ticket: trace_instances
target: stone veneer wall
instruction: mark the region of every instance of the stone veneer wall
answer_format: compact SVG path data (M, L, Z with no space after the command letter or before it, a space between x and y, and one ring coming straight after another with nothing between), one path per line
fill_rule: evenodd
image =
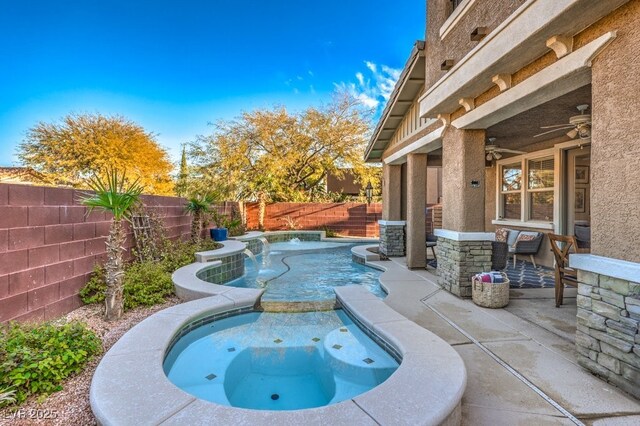
M640 399L640 284L594 273L579 270L578 274L577 319L576 344L578 363L589 370L613 383Z
M404 256L406 252L405 231L405 225L399 225L379 224L380 232L380 253L388 257L399 257Z
M460 297L471 297L472 293L472 284L471 277L480 272L491 270L491 262L492 246L490 241L459 241L438 237L437 251L439 282L442 287L448 291Z

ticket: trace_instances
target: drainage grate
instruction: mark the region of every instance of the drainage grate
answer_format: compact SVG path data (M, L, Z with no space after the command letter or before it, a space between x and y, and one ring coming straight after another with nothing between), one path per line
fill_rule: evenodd
M336 344L332 346L334 349L339 350L342 348L342 345Z
M279 397L279 394L275 394L275 393L271 395L271 399L275 401L279 399L280 395Z
M344 333L348 332L348 329L347 328L340 328L340 332L346 332Z
M210 380L216 379L214 378L218 377L214 374L210 374L204 377L207 379Z
M237 350L233 347L227 349L229 353L230 352L234 352Z
M374 363L375 361L370 358L366 358L362 360L364 361L364 362L368 364Z
M317 342L321 340L320 338L316 337L315 337L311 339L313 340L311 341Z
M278 338L279 339L275 339L273 342L277 344L279 344L283 342L283 340L282 340Z

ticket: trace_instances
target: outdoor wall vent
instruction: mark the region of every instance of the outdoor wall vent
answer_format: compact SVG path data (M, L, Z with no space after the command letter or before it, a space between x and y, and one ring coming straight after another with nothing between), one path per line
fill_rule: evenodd
M454 61L451 59L446 59L441 65L441 70L445 70L446 71L450 70L453 66L454 65Z
M479 41L483 39L488 33L488 28L486 27L477 27L471 32L470 36L470 40L473 41Z

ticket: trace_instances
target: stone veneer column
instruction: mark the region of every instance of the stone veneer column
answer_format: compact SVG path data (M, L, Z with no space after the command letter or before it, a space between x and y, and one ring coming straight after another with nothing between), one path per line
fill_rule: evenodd
M602 377L640 399L640 264L593 255L570 255L570 265L578 270L577 329L575 339L578 363L592 372Z
M475 235L471 233L459 233L443 230L436 230L435 233L438 237L438 242L436 250L438 262L437 267L440 285L446 290L461 297L472 297L472 286L471 277L480 272L491 270L491 261L492 247L491 242L492 234L486 233L479 233Z
M401 257L405 255L405 221L391 221L379 220L380 236L379 250L382 255L389 257Z
M426 211L426 188L427 166L427 154L409 154L407 157L407 209L406 246L407 266L410 268L424 268L426 265Z
M382 220L379 220L380 238L379 252L388 257L400 257L405 255L405 226L406 222L401 220L401 166L384 164L383 167L383 184L382 193L383 203Z
M485 204L485 155L484 148L485 130L461 130L451 127L444 132L443 142L443 229L435 232L438 237L437 253L439 281L441 286L452 293L462 297L471 297L471 277L477 273L491 270L491 241L494 235L484 232Z

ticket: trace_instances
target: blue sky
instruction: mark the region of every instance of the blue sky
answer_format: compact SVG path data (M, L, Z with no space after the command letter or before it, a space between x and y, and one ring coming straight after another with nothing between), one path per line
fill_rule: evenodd
M424 37L425 1L331 0L314 1L286 0L241 1L225 0L198 1L194 0L22 1L0 0L0 166L16 165L15 150L27 130L39 121L54 122L70 112L124 115L158 135L157 139L177 159L180 144L210 131L206 123L237 116L242 110L283 105L293 110L327 101L337 85L343 85L372 105L383 101L416 40Z

